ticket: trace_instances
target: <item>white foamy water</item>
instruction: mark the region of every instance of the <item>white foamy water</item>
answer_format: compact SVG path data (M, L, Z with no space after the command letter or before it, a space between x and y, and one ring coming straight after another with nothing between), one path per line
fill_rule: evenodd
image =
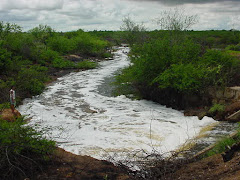
M204 117L202 121L195 117L184 117L183 113L160 105L151 101L141 100L133 100L129 99L124 96L112 97L105 96L98 93L98 86L102 84L105 78L113 75L119 69L129 65L129 62L126 53L129 48L121 48L115 53L114 60L101 62L99 68L91 70L79 72L75 72L60 78L49 86L40 96L25 100L23 105L19 107L20 112L25 115L32 118L30 123L34 124L38 124L43 127L51 127L48 136L56 141L58 145L66 150L76 154L87 155L97 158L101 158L104 153L119 153L125 151L132 151L137 149L141 149L150 152L154 149L162 153L176 149L188 139L195 137L203 127L215 122L212 118Z

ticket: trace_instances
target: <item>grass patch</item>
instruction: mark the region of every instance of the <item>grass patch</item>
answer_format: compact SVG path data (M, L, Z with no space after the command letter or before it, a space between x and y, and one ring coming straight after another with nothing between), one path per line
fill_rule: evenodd
M230 138L225 138L223 139L217 143L215 147L211 150L206 153L206 157L207 157L217 154L221 153L225 151L227 146L232 146L236 141L234 139Z
M224 138L217 143L216 144L214 148L207 152L204 156L204 157L208 157L213 155L225 152L228 148L229 147L233 146L232 145L240 142L240 129L238 129L238 133L233 137L228 137Z

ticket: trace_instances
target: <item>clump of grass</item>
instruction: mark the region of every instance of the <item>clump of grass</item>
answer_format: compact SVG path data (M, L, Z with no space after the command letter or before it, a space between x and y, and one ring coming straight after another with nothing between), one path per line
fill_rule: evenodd
M215 115L217 113L221 113L225 110L225 106L221 104L215 104L209 109L209 113L213 115Z
M223 139L217 143L215 147L211 150L206 153L205 156L206 157L207 157L217 154L224 152L228 146L230 147L235 143L237 142L232 138L225 138Z
M208 157L213 155L225 152L228 148L235 144L239 143L240 141L240 130L239 128L237 134L233 137L228 137L224 138L217 143L214 147L214 148L207 152L204 156L204 157Z
M78 62L76 66L76 68L83 69L93 69L97 67L97 63L96 62L86 61L81 61L83 62Z
M104 58L112 58L113 56L111 53L107 52L106 51L103 55Z

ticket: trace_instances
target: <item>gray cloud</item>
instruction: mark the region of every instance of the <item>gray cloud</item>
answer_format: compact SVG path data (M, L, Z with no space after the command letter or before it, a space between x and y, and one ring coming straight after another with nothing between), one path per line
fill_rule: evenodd
M149 2L153 1L162 3L166 5L173 6L179 5L190 4L200 4L215 3L230 2L239 2L239 0L128 0L131 1Z
M11 10L9 11L1 11L0 13L0 17L2 17L1 21L11 22L12 21L17 21L15 22L20 21L24 22L31 21L36 21L38 18L38 14L36 12L32 12L27 10Z
M1 10L6 10L21 9L25 9L42 10L50 10L61 9L63 5L64 1L65 0L16 0L1 0L0 9Z
M58 31L66 31L75 30L81 28L85 30L118 30L121 25L123 17L129 15L135 21L139 23L144 22L146 27L150 30L159 28L157 24L152 21L153 19L158 17L162 11L171 9L176 5L181 8L184 8L186 12L191 15L196 14L199 16L199 23L192 28L197 29L231 29L233 26L240 29L237 19L240 17L240 2L235 0L230 1L216 0L194 0L167 0L106 0L1 0L0 7L0 16L2 17L0 21L5 21L19 24L24 30L28 30L41 24L45 24L49 25Z

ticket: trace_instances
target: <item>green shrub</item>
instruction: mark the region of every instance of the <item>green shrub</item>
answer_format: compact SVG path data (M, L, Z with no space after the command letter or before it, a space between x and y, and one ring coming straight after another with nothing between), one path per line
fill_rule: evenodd
M69 53L73 51L75 47L75 43L71 40L73 39L69 39L63 36L57 35L48 39L47 44L51 49L60 53L60 54L64 54Z
M47 44L51 49L60 53L61 54L72 53L76 53L86 55L101 56L105 53L105 49L108 45L107 41L101 40L98 37L92 36L88 33L83 31L78 30L80 31L72 32L66 32L64 36L60 35L56 35L48 39Z
M45 86L44 83L45 82L49 79L48 78L46 74L47 68L42 66L36 65L35 65L28 68L22 68L18 75L17 81L16 83L17 89L22 90L20 91L26 92L31 95L35 95L40 94L43 90Z
M24 123L23 119L19 119L15 122L10 123L4 120L0 120L0 173L0 179L23 179L29 176L29 178L42 168L47 160L49 159L49 154L53 153L55 148L55 142L46 139L43 135L43 131L37 131L32 127Z
M0 104L0 112L4 109L10 108L10 103L2 103L4 104Z
M76 66L76 68L83 69L93 69L97 67L97 63L96 62L86 61L81 61L83 62L78 62Z
M226 47L226 51L227 50L240 51L240 44L236 44L238 45L229 45Z
M158 86L160 90L163 89L170 89L174 91L187 94L190 93L200 94L205 92L209 86L226 86L231 80L238 68L239 60L237 60L227 53L217 50L202 51L201 46L192 40L185 37L181 37L181 41L176 41L167 35L165 37L153 39L147 42L143 45L136 45L132 46L130 54L132 65L124 70L122 74L118 78L118 84L129 83L140 89L142 88L139 86L148 86L149 88Z
M163 87L169 86L165 83L172 84L171 81L167 82L167 78L169 80L175 78L172 76L177 76L177 74L169 74L175 71L179 76L178 82L184 76L190 80L191 79L187 77L188 75L192 76L196 75L195 70L199 70L200 68L194 65L198 61L200 52L200 47L198 44L194 44L191 40L188 39L177 44L172 43L170 37L164 37L166 38L153 40L141 46L134 45L130 54L132 66L125 71L123 76L126 77L122 79L129 79L129 82L133 83L144 84L149 86L154 83L158 83L164 79L165 85L158 84ZM181 67L186 68L185 75L181 75L180 73L184 72L184 70L181 70ZM189 84L188 88L194 82L183 82ZM179 89L187 89L183 87ZM192 72L195 75L191 75ZM186 63L188 65L185 67ZM162 79L159 77L162 76ZM199 84L198 82L195 84Z
M108 45L109 44L105 41L99 39L99 38L92 36L88 33L84 32L78 32L78 35L72 38L73 41L75 45L75 47L74 51L82 54L96 56L102 56L104 52L105 54L105 49Z
M75 67L75 65L72 61L66 60L62 59L64 58L58 57L60 58L55 58L52 63L52 66L56 68L71 68Z
M208 50L203 56L200 60L199 63L203 65L206 69L215 69L215 74L211 74L209 77L211 84L208 85L212 86L228 86L228 84L234 76L234 72L235 74L238 70L239 62L240 61L229 54L223 51L215 50Z
M159 87L163 89L166 88L172 88L182 92L194 91L198 91L202 86L202 79L203 81L208 77L205 68L197 67L192 64L174 64L153 80L153 83L155 83L159 84Z
M54 36L55 32L55 30L50 27L51 26L45 25L40 24L38 27L34 27L34 28L28 31L29 33L35 37L35 40L41 43L46 44L46 42L49 38Z
M11 65L12 67L12 62L11 58L12 58L11 52L9 52L5 49L0 47L0 74L3 74L10 70Z
M32 57L32 52L36 47L35 48L34 38L31 34L21 33L17 33L19 34L11 33L13 34L9 34L4 38L6 38L4 42L4 47L8 49L8 51L10 51L16 56L21 56L25 59L31 59Z
M223 112L225 109L225 105L219 104L215 104L209 109L209 113L214 114L218 112Z
M49 63L50 63L55 59L60 58L59 53L50 49L46 49L48 50L43 51L40 56L40 59Z
M224 68L221 70L227 71L232 67L236 65L238 63L232 56L225 52L217 50L208 50L203 56L200 60L200 64L201 63L208 67L212 67L220 65Z
M113 56L111 53L105 52L107 53L103 53L103 57L105 58L109 58Z

